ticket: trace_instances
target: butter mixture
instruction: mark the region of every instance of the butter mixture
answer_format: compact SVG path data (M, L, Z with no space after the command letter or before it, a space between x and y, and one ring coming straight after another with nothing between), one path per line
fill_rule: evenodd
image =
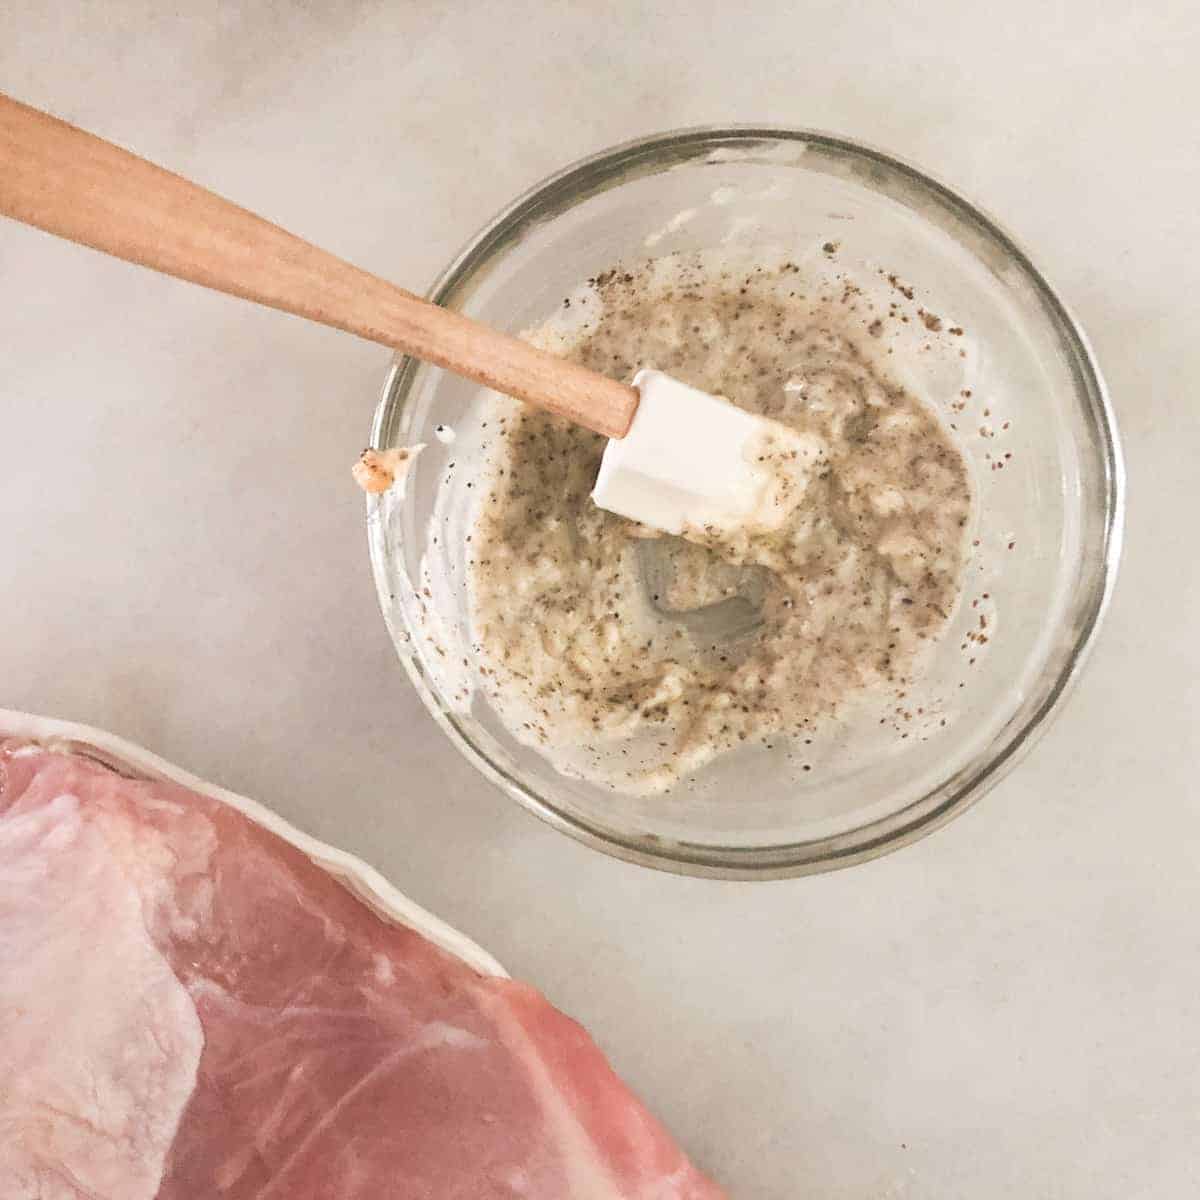
M817 725L836 719L866 688L905 686L956 606L967 552L973 493L965 461L937 415L893 377L880 333L893 310L872 304L854 283L812 277L792 263L739 271L675 256L605 273L573 298L573 322L554 321L529 336L592 368L627 381L640 367L654 367L796 430L806 449L801 489L792 462L779 463L791 494L782 526L687 530L687 538L664 537L596 507L590 498L605 440L548 414L497 395L488 418L492 449L468 546L474 645L486 690L506 723L563 769L635 794L667 791L715 757L745 744L811 736ZM777 452L790 460L796 453L791 441Z

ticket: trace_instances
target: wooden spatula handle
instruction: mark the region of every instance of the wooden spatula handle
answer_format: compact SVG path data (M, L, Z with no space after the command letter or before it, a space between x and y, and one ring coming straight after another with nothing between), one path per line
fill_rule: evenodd
M636 391L418 297L325 252L204 189L80 129L0 94L0 213L131 262L343 330L412 355L559 414L609 437L625 435L639 402Z

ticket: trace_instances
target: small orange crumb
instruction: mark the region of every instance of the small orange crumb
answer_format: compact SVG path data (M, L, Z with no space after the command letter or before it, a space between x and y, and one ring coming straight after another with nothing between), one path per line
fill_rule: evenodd
M395 483L399 467L413 457L414 451L408 448L377 450L369 448L364 450L360 458L352 468L353 478L366 493L377 494L385 492Z

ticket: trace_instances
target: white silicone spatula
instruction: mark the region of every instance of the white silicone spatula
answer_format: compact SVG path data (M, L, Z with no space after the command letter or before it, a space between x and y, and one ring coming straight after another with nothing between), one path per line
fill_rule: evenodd
M604 377L418 297L325 252L204 189L80 129L0 94L0 213L131 262L343 330L425 360L520 399L541 406L610 438L594 496L596 504L669 533L718 521L726 525L756 508L766 483L749 449L771 424L657 372L643 372L632 387Z

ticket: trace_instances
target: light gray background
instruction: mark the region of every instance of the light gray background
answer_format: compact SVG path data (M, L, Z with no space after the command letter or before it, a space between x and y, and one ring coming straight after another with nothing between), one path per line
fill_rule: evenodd
M497 207L570 159L663 127L731 120L803 124L860 137L918 162L1001 217L1058 286L1093 336L1122 424L1131 477L1127 553L1113 609L1083 683L1032 756L977 808L923 843L868 866L791 883L732 885L678 879L615 863L548 830L481 782L427 717L394 660L369 579L361 501L346 472L363 443L389 354L349 338L162 279L0 221L0 703L109 727L218 782L263 800L318 836L360 853L580 1019L691 1152L739 1197L938 1200L1186 1198L1200 1188L1200 638L1200 568L1195 551L1200 371L1200 19L1192 2L838 3L379 3L174 5L7 2L0 5L0 86L191 176L340 254L419 290Z

